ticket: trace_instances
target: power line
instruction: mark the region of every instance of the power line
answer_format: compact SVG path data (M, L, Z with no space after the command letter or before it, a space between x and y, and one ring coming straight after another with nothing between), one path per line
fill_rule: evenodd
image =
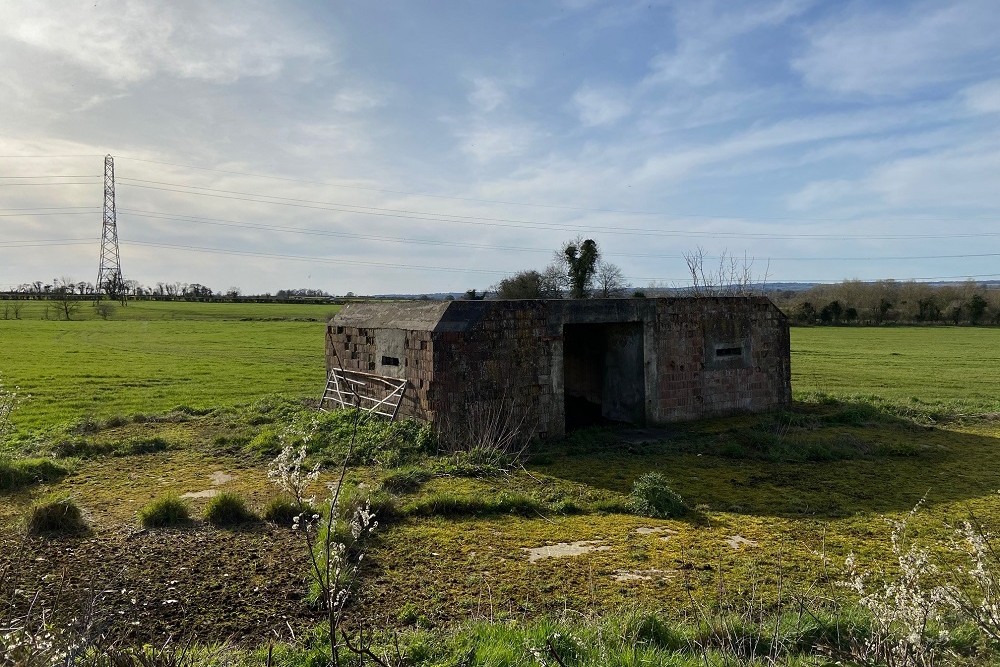
M753 216L753 217L696 213L654 211L584 207L566 205L511 201L446 195L337 183L230 170L219 169L125 156L126 160L211 172L296 183L300 183L356 190L469 202L518 206L588 212L643 216L649 216L714 219L764 220L783 221L801 221L802 217L792 216ZM823 222L852 222L849 218L817 218L813 217L808 220ZM939 218L924 218L919 219L930 222L946 221ZM183 186L179 184L171 184L183 187L199 187L197 186Z
M99 178L102 176L98 174L86 174L82 175L43 175L21 176L0 176L0 179L26 179L49 178Z
M49 216L78 215L91 215L100 209L95 209L90 211L76 211L54 212L22 213L0 213L0 217L26 217Z
M301 199L180 185L187 190L140 184L161 182L122 178L122 184L126 186L146 189L240 201L385 217L466 224L487 225L498 227L562 230L573 232L592 231L623 235L670 236L697 238L816 239L855 240L861 239L886 240L955 238L976 238L1000 235L995 232L924 235L868 235L708 232L695 232L676 230L654 230L646 228L614 227L605 227L490 217L432 213L402 209L394 209Z
M490 250L502 250L552 253L552 248L545 249L524 247L466 243L446 241L361 234L330 230L290 227L204 217L171 215L158 212L124 209L119 209L120 213L133 214L150 219L170 220L244 229L270 231L353 239L440 246L459 247Z
M0 211L33 211L40 210L44 211L51 210L62 210L81 209L100 210L100 207L90 206L62 206L60 207L37 207L15 208L10 208L0 209Z
M507 275L513 272L480 269L414 265L384 262L377 262L313 256L266 253L175 244L170 244L136 241L121 241L125 245L134 245L219 254L246 256L337 264L344 264L418 270L429 270L468 273L479 273L499 275Z
M466 268L428 266L340 259L324 257L241 251L176 244L166 244L136 241L127 241L126 244L220 254L225 254L337 264L345 264L419 270L436 270L465 273L478 273L498 275L511 275L517 272ZM948 276L914 277L895 279L897 282L947 280L960 280L976 278L1000 278L1000 273L995 274L979 274ZM683 279L669 278L652 278L625 276L627 280L642 282L691 282L690 278ZM843 282L842 280L832 281L828 279L799 279L794 282L808 282L812 283ZM787 282L773 278L770 282ZM869 282L886 278L862 280Z
M80 158L103 157L103 155L97 154L78 154L56 155L41 155L35 154L33 155L0 155L0 158L5 159L44 159L51 158L55 159L70 158Z
M53 246L65 246L72 245L93 244L97 242L93 239L77 238L75 239L32 240L30 241L6 241L0 242L0 247L30 247Z
M150 219L170 220L234 228L354 239L437 246L460 247L488 250L502 250L547 253L553 253L553 248L506 246L484 244L475 244L447 241L413 238L359 234L339 231L271 225L243 221L193 216L174 215L155 211L120 209L120 213L133 214ZM1000 257L1000 253L972 253L966 254L907 256L808 257L746 257L751 261L882 261ZM609 257L649 258L654 259L683 259L685 255L671 255L640 253L604 253ZM711 259L722 259L722 256L706 256Z
M326 181L319 181L218 169L153 160L125 157L129 160L220 173L281 181L318 185L348 189L411 196L480 203L507 205L552 209L648 216L664 215L663 213L647 211L580 207L567 205L533 203L444 195L356 185L339 184ZM715 216L692 214L684 217L703 217L710 218L726 216ZM772 218L776 219L789 219L787 218Z
M0 187L17 187L40 186L55 186L78 185L92 185L99 184L101 181L96 181L92 182L64 182L42 183L0 183Z

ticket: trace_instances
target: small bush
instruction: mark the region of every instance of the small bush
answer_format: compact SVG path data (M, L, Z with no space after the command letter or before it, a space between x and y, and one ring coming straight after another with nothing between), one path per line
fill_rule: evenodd
M263 515L263 519L271 523L287 527L291 527L296 516L305 513L310 515L316 513L316 510L310 506L301 507L295 502L289 498L283 496L272 499L266 506Z
M29 532L36 535L49 534L79 534L86 533L89 529L79 508L69 496L52 496L40 501L32 507L27 526Z
M167 494L156 499L139 511L138 516L141 525L146 528L178 527L190 523L190 516L187 504L176 494Z
M205 520L216 526L235 526L257 521L258 517L248 508L241 495L231 492L223 492L211 499L206 507Z
M407 466L390 472L382 479L382 488L389 492L398 493L411 493L419 489L432 476L431 472L425 469L414 466Z
M668 481L660 473L652 472L643 475L635 481L631 495L631 504L633 512L637 514L654 518L674 518L682 516L688 511L681 496L670 487Z
M0 491L10 491L22 488L36 483L54 481L64 476L69 472L66 468L49 459L43 458L36 458L13 460L6 458L0 458Z

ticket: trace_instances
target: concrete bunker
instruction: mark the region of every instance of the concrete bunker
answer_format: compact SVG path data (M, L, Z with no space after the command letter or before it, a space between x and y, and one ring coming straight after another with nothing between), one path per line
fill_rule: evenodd
M741 411L761 411L789 405L791 395L788 319L765 297L705 297L693 298L419 302L371 302L347 304L328 324L326 348L327 370L341 369L357 374L355 381L376 392L389 378L405 387L396 414L422 419L438 425L468 415L470 405L496 404L523 414L537 437L558 437L575 428L599 424L655 425Z

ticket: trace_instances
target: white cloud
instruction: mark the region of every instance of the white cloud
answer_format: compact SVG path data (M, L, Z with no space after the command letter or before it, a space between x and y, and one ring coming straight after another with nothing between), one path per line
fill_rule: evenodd
M649 62L650 72L644 83L648 85L678 83L694 86L706 86L720 79L729 58L730 42L733 38L761 29L781 24L802 13L811 3L807 0L784 0L767 6L751 5L750 9L735 8L728 5L720 7L711 2L688 3L675 6L675 32L677 44L673 50L656 54Z
M994 53L1000 26L1000 13L994 0L963 0L945 3L927 1L912 5L905 11L893 13L884 10L885 4L871 3L853 4L845 13L807 32L809 43L805 53L793 62L793 66L810 86L840 93L874 95L900 95L941 83L975 76L986 68L995 71L996 63L991 57L982 62L977 59L984 53Z
M719 164L729 164L737 158L747 159L751 156L763 152L796 146L813 144L834 139L870 135L900 127L920 119L922 112L898 109L893 113L881 109L869 112L818 115L781 121L747 130L725 138L716 138L713 142L648 158L636 172L636 178L677 180L691 177L696 170Z
M800 190L789 197L787 203L789 210L802 211L837 204L850 197L857 197L860 189L859 184L855 181L838 179L812 182L808 184Z
M356 113L373 109L384 105L384 97L372 91L359 88L347 88L338 92L334 97L332 104L332 108L337 111L345 113Z
M44 3L0 3L0 36L58 56L108 80L128 84L148 79L161 72L178 77L227 84L245 77L273 76L282 70L288 60L297 58L318 59L328 55L327 47L304 31L296 29L277 12L270 12L252 4L219 2L186 4L144 2L133 0L122 3L68 3L51 0Z
M975 207L987 207L995 210L1000 204L1000 193L995 186L1000 179L1000 137L993 137L989 140L957 149L897 160L876 169L868 180L867 186L888 204L905 208L934 207L948 207L959 210Z
M524 153L539 139L539 132L531 125L524 123L511 123L507 124L491 123L489 124L477 124L473 127L457 132L460 140L459 149L481 163L489 162L496 159L516 156Z
M1000 79L994 79L967 88L963 91L963 95L966 107L975 113L983 114L1000 112Z
M616 122L629 114L631 106L624 93L620 91L597 89L589 86L585 86L577 90L573 97L573 103L577 110L581 123L587 126L596 126L610 124Z
M719 78L726 59L726 53L713 53L707 52L700 47L690 46L684 46L675 53L669 54L659 54L650 61L650 73L645 82L652 84L679 82L694 86L703 86L713 83Z
M498 107L507 102L508 96L504 86L498 79L484 76L477 76L472 79L472 90L468 96L469 103L478 111L484 113L492 112Z

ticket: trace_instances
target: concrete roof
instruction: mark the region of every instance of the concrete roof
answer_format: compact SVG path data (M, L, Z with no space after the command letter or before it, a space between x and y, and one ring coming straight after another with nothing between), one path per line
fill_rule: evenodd
M501 301L496 300L412 301L376 301L347 303L331 320L331 324L363 328L442 332L462 332L472 329L493 308L504 308L531 307L543 306L552 320L560 324L567 321L576 323L641 320L644 314L651 315L657 304L703 300L731 301L747 301L767 304L772 309L780 313L767 297L668 297L652 299L613 299Z

